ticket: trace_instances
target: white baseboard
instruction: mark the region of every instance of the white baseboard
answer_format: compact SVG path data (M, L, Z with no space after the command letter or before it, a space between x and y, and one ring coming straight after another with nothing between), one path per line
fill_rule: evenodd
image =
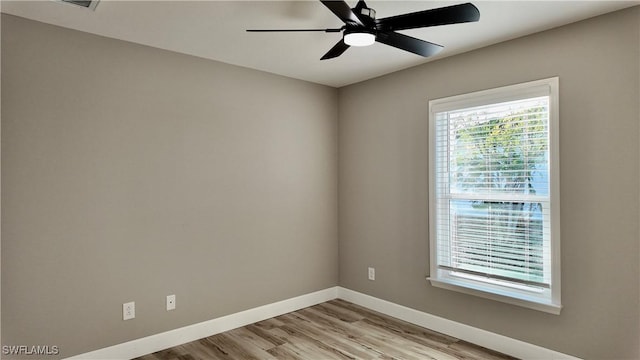
M120 344L67 358L79 360L108 359L130 359L148 354L223 332L294 311L337 298L337 286L319 291L240 312L203 322Z
M337 298L345 300L381 313L491 349L522 359L559 360L559 359L578 360L578 358L460 323L436 316L341 287L334 287L251 309L203 322L86 353L67 358L76 360L113 359L130 359L203 338L311 306Z
M338 298L345 300L350 302L401 320L442 333L506 354L523 359L557 360L561 359L572 360L580 360L578 358L518 340L484 330L450 320L413 309L351 290L339 286L338 291Z

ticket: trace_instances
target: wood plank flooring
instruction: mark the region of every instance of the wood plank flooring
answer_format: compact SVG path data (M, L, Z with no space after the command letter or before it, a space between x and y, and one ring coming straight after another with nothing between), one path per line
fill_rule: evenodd
M500 360L513 358L503 354L372 311L340 299L336 299L317 305L205 338L137 358L136 360L184 360L207 359L219 360L234 359L245 360L350 359L433 359L442 360L465 359Z

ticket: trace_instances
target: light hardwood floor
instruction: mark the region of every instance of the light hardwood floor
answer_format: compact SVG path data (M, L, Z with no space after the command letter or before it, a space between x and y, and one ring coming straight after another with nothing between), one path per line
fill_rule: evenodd
M339 299L317 305L243 327L188 343L141 357L135 360L246 359L272 360L277 359L420 359L470 359L494 360L501 359L513 359L512 357L378 313Z

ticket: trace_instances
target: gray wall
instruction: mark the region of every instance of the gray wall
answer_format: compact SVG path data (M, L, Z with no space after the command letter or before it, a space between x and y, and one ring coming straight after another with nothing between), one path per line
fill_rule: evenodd
M337 285L337 93L335 89L232 66L2 15L2 343L14 345L44 344L61 346L62 356L70 356ZM136 301L137 319L122 322L122 302ZM177 294L177 310L165 312L165 295Z
M340 89L339 98L339 191L340 285L344 287L449 319L573 355L592 359L639 358L639 212L640 112L639 108L640 8L630 9L445 59ZM424 278L429 272L428 241L428 100L553 76L560 76L560 129L562 276L562 296L564 308L558 316L432 287ZM367 281L367 265L376 267L376 281Z

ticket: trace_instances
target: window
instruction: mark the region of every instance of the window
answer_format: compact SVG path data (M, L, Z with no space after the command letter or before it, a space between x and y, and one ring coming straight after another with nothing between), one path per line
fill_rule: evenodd
M561 308L560 295L558 141L558 77L429 101L430 143L429 169L430 173L430 282L435 286L557 314Z

